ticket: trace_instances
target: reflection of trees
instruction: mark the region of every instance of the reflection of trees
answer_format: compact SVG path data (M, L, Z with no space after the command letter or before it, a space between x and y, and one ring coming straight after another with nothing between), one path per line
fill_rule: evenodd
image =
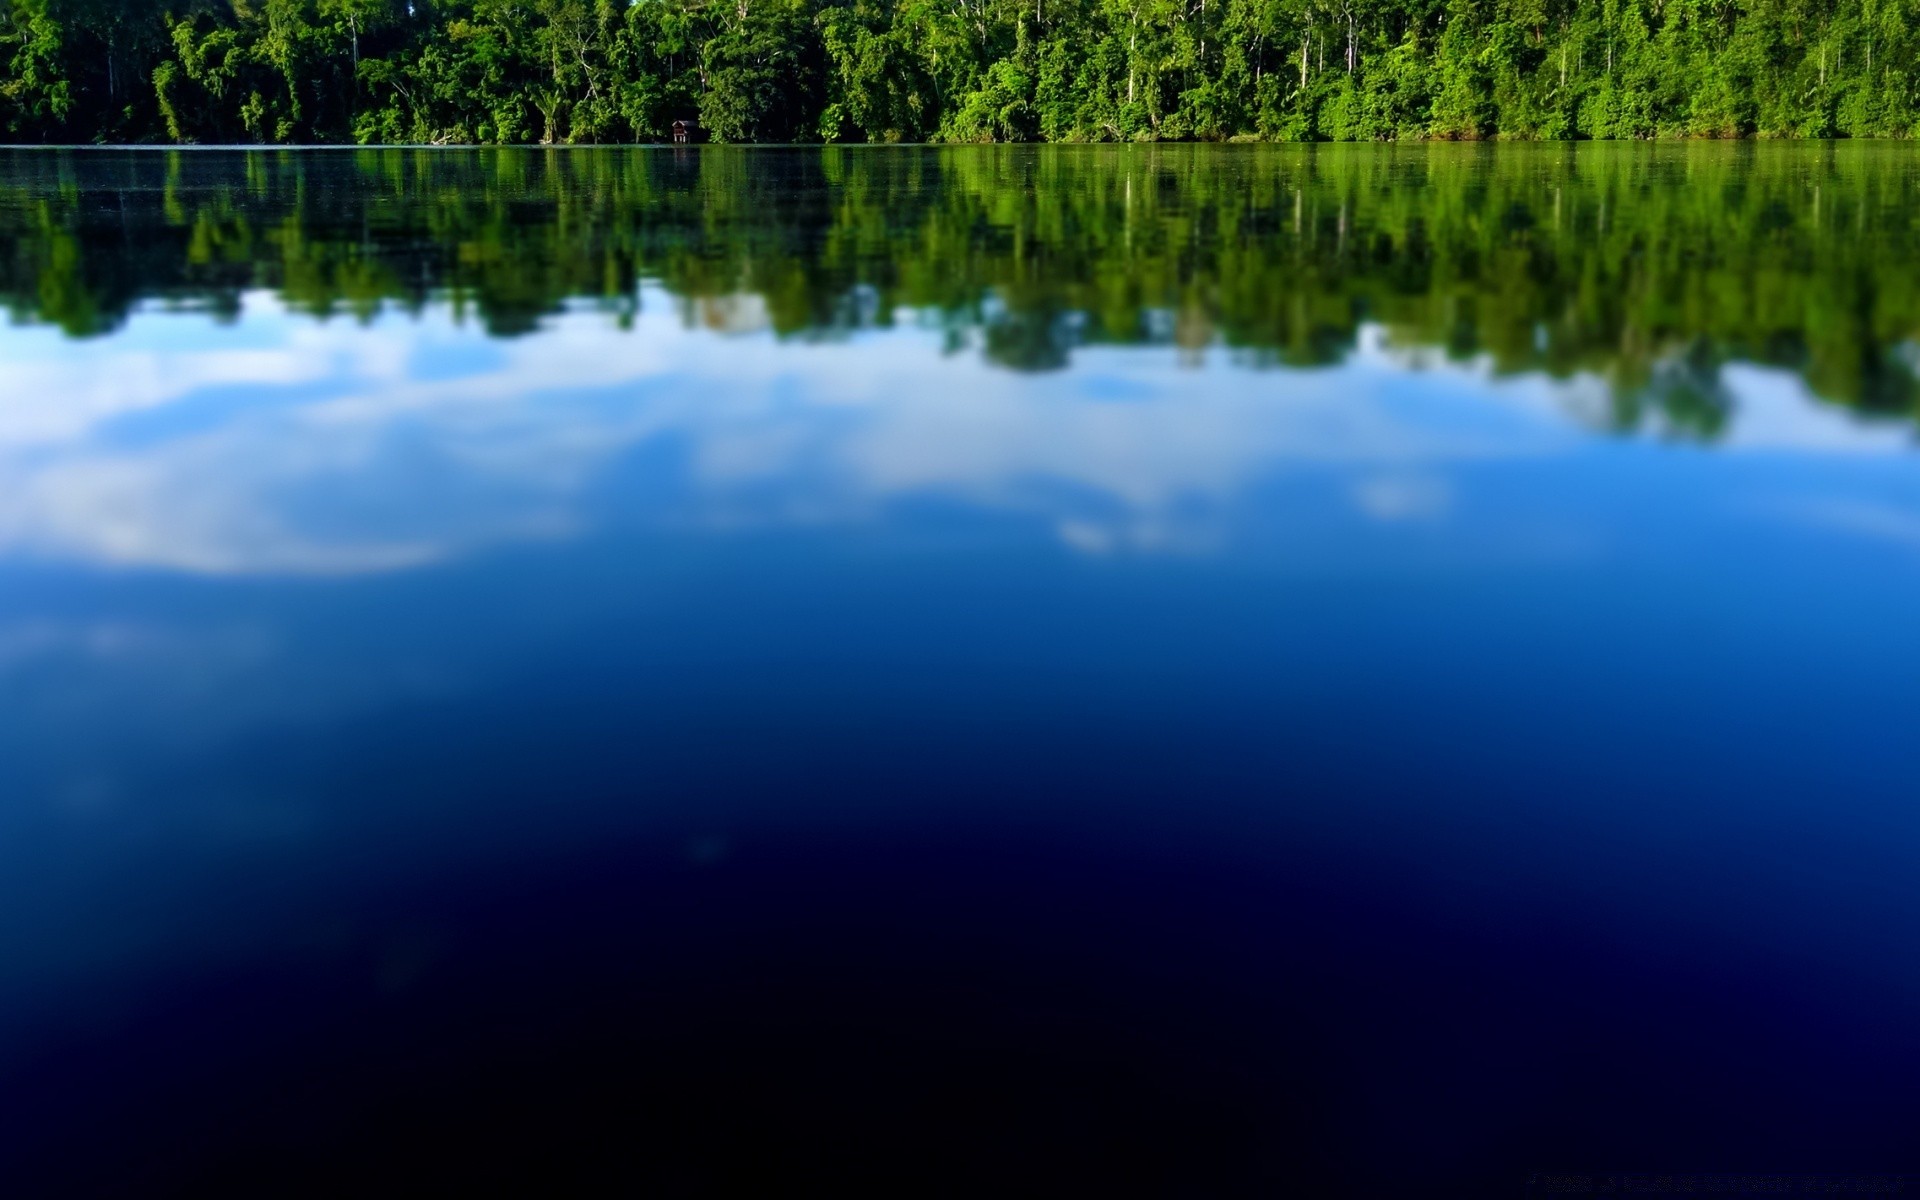
M112 330L133 304L149 298L231 314L246 288L271 288L305 313L360 316L444 300L503 336L529 330L564 301L588 299L629 315L644 277L712 313L752 296L756 319L783 336L821 336L921 309L1010 368L1054 368L1083 343L1224 343L1252 362L1314 365L1347 354L1362 322L1378 322L1392 345L1488 358L1498 370L1597 374L1615 385L1615 420L1710 437L1727 419L1720 364L1746 359L1795 369L1820 396L1870 411L1915 413L1915 334L1920 331L1920 198L1902 146L1820 145L1016 148L633 151L10 153L0 156L0 292L16 318L50 321L78 336Z
M1619 389L1614 393L1613 424L1623 430L1636 430L1656 420L1674 435L1709 438L1719 433L1731 417L1733 402L1720 377L1719 363L1706 340L1697 340L1653 365L1643 386Z

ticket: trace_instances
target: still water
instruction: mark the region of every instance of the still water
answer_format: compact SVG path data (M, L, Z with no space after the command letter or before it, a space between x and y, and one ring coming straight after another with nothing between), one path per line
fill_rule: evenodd
M782 1194L816 1182L891 1194L1520 1195L1534 1171L1895 1171L1920 1166L1920 453L1920 152L1905 144L1663 146L279 152L0 151L0 721L0 1157L11 1195L467 1194L505 1181L530 1194Z

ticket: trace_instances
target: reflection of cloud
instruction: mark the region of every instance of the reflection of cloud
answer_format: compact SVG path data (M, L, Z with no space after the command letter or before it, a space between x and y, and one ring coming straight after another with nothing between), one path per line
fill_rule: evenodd
M1059 522L1055 529L1063 545L1086 554L1103 555L1125 550L1168 554L1193 554L1204 553L1218 548L1218 535L1204 524L1192 521L1183 522L1150 516L1105 522L1086 519L1066 519Z
M1920 511L1868 501L1839 498L1809 498L1774 507L1792 519L1830 531L1920 548Z
M1382 521L1438 517L1450 502L1440 463L1561 451L1580 435L1561 416L1568 387L1542 379L1493 379L1477 367L1409 371L1370 335L1344 367L1313 371L1190 370L1168 349L1083 348L1066 374L1024 375L998 370L979 356L942 357L938 331L905 327L799 347L687 328L663 293L649 288L636 329L623 333L589 310L562 314L537 336L488 344L441 313L366 326L306 321L252 296L237 327L212 328L195 319L142 312L114 339L77 344L18 329L0 336L12 390L0 403L0 550L123 565L218 573L351 573L406 568L504 539L557 536L580 525L585 497L631 448L659 439L676 447L675 514L718 522L828 520L867 513L895 498L925 493L1042 517L1066 544L1088 551L1206 546L1220 514L1252 482L1297 465L1359 473L1351 494L1359 510ZM1864 432L1736 375L1756 400L1758 445L1887 449L1883 431ZM731 329L758 319L742 310L717 323Z
M1433 519L1443 516L1452 503L1452 490L1444 479L1406 475L1381 475L1363 479L1353 487L1354 502L1363 512L1379 521L1399 521Z
M303 710L343 691L316 674L301 689L280 689L275 672L285 664L278 639L262 627L241 623L186 625L152 620L39 618L0 621L0 706L29 724L52 717L56 726L71 731L63 747L36 738L36 756L64 760L75 779L65 786L82 806L98 806L105 794L103 746L88 731L113 727L123 735L129 727L146 724L148 733L177 745L205 737L232 723Z
M252 456L241 438L195 439L166 453L126 454L51 464L10 485L10 495L0 507L0 542L53 555L69 555L108 564L160 567L208 573L261 572L350 573L415 565L438 556L435 545L369 535L330 544L311 537L274 504L274 493L288 478L273 474L276 466L311 472L314 462Z
M0 444L13 447L37 443L55 443L87 432L102 421L161 406L197 391L219 387L286 386L323 377L331 365L317 358L306 360L292 348L275 351L243 350L193 352L168 355L143 350L111 354L113 371L74 371L72 363L55 360L9 361L7 368L8 400L0 406Z
M88 623L30 620L0 626L0 673L17 666L59 656L72 655L103 660L124 657L154 643L155 631L136 625L110 621Z
M1113 532L1089 521L1068 519L1060 522L1057 530L1062 542L1080 551L1091 554L1104 554L1114 549L1116 540Z
M1725 436L1725 448L1830 453L1909 453L1914 445L1910 427L1903 421L1868 422L1840 409L1818 402L1802 378L1785 369L1736 364L1722 368L1723 381L1738 401L1737 418Z
M10 672L38 665L57 665L63 678L82 666L142 663L164 668L173 685L186 684L177 668L249 668L271 657L273 646L265 633L246 627L191 631L165 625L114 620L78 621L38 618L0 624L0 679Z

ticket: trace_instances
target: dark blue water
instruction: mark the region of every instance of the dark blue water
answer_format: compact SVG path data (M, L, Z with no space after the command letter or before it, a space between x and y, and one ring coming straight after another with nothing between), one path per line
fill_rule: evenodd
M1792 369L1729 362L1727 424L1711 442L1598 432L1587 417L1605 385L1391 350L1374 329L1327 366L1261 368L1218 347L1087 346L1057 371L1020 373L912 315L826 339L775 337L742 299L723 322L646 283L628 320L570 302L513 340L453 320L451 304L322 323L252 289L224 321L144 300L108 335L77 341L39 324L0 331L0 1151L11 1195L780 1194L818 1186L892 1194L1519 1195L1533 1171L1896 1171L1920 1162L1920 754L1912 695L1920 659L1920 469L1909 424L1825 404Z

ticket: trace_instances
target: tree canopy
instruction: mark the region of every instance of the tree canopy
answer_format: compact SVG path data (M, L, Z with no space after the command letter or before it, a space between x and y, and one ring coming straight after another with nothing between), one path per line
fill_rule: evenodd
M1908 0L261 0L0 0L0 134L15 142L332 143L597 143L664 141L675 119L697 119L715 141L1056 141L1634 138L1660 136L1909 136L1920 122L1920 39Z

